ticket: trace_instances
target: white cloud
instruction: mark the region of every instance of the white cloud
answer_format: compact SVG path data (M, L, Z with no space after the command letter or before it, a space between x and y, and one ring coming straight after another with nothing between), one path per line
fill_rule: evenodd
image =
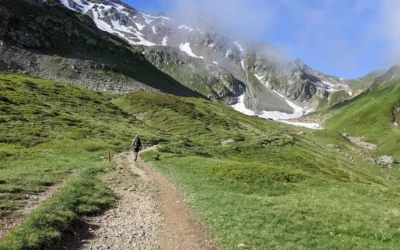
M178 17L184 19L187 24L195 26L209 26L216 27L218 23L237 34L249 38L271 43L288 52L290 57L303 59L310 57L314 59L312 67L342 71L349 73L361 67L366 60L379 62L387 65L400 56L400 0L356 0L350 1L328 0L202 0L160 0Z
M272 26L275 19L274 3L272 5L270 0L265 1L261 0L252 0L251 3L247 0L165 0L161 0L178 18L183 19L187 23L194 26L210 26L215 27L217 23L226 29L228 29L240 35L244 35L254 39L258 39L266 35Z
M400 1L396 0L381 0L380 3L379 13L380 15L378 24L376 28L377 31L380 31L381 38L386 42L389 49L387 55L390 60L395 60L397 61L400 56L400 14L399 16L400 10Z

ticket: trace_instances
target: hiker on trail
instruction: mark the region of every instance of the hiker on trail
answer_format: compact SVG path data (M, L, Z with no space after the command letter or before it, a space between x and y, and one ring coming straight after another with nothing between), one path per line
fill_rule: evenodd
M130 146L130 147L133 146L133 149L134 161L137 161L139 151L143 148L142 147L141 141L139 137L139 136L136 135L135 139L133 140L131 145Z

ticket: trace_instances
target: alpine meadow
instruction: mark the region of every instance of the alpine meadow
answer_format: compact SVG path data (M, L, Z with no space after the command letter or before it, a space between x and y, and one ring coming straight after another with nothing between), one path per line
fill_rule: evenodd
M394 65L386 70L376 70L358 79L345 79L320 72L298 59L292 60L275 46L231 33L207 18L191 23L180 16L167 13L148 14L129 5L133 1L105 0L1 0L0 9L0 250L39 249L365 249L398 249L400 245L400 65ZM139 159L135 161L131 147L135 136L141 140Z

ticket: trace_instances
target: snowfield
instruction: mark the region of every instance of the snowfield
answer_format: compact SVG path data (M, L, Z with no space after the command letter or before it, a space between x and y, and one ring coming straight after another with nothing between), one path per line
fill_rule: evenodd
M204 59L204 57L202 57L198 56L193 53L189 42L185 42L187 43L182 43L179 47L179 49L187 54L192 57Z
M251 116L257 116L264 119L270 119L292 125L302 127L313 129L322 129L318 123L312 123L292 122L287 119L292 119L299 118L313 111L313 110L309 109L305 109L300 107L293 103L288 100L281 95L276 93L286 100L287 103L293 108L294 112L290 114L278 111L263 111L260 115L256 115L255 112L247 108L244 103L245 93L239 97L237 103L230 106L235 110L244 114Z
M166 46L167 46L168 37L166 37L168 36L164 37L162 42L161 45Z
M281 122L292 125L300 127L302 127L318 130L324 129L317 123L309 123L297 122L293 122L285 120L280 120L280 122Z
M114 7L116 8L125 15L129 16L128 12L124 11L125 7L117 4L113 4L113 6L110 6L102 4L96 4L89 2L82 0L75 0L76 5L78 3L79 11L70 7L69 6L69 0L59 0L63 5L70 9L84 14L88 12L88 11L92 11L93 15L93 19L97 27L102 30L112 34L116 34L125 39L131 44L134 45L155 46L156 44L146 40L143 34L139 32L146 26L134 21L133 19L129 19L136 25L137 29L131 26L127 27L123 25L120 25L118 21L111 20L111 25L101 19L105 17L99 10L100 9L107 11ZM139 12L144 18L146 23L149 24L156 19L160 18L168 20L168 18L162 17L156 17L152 16ZM130 33L137 37L139 41L131 39ZM92 8L96 5L98 8ZM155 28L152 30L155 31Z
M247 93L245 93L238 97L238 103L234 105L231 105L231 107L237 111L250 116L255 116L256 114L251 110L245 107L244 101L245 95Z
M265 76L261 76L257 74L254 74L255 77L261 82L262 82L262 79L266 77Z

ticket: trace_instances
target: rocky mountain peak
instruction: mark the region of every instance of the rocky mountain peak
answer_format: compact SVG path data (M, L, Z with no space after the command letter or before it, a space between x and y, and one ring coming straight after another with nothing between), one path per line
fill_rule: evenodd
M246 95L246 103L260 103L252 106L253 110L260 112L264 109L291 111L285 98L306 109L317 108L331 93L341 91L347 95L351 95L349 86L339 78L327 75L312 69L300 60L291 60L284 55L276 48L268 44L249 41L245 39L235 39L233 35L220 31L215 27L195 27L184 21L167 17L164 13L149 15L135 9L118 0L60 0L64 5L72 10L87 14L92 17L98 28L118 36L134 46L155 47L151 49L145 49L147 59L168 74L194 89L201 89L205 95L218 99L227 97L231 98L237 98L241 95ZM251 95L248 91L253 88L252 85L259 85L266 94ZM270 103L271 99L281 99L279 106ZM228 71L231 76L228 83L224 77ZM180 66L171 67L172 62L181 62ZM217 90L215 83L222 84ZM163 51L163 53L156 53L156 51ZM208 72L201 70L208 68ZM199 85L206 85L206 89ZM188 72L180 72L184 69ZM233 99L228 102L236 102Z

